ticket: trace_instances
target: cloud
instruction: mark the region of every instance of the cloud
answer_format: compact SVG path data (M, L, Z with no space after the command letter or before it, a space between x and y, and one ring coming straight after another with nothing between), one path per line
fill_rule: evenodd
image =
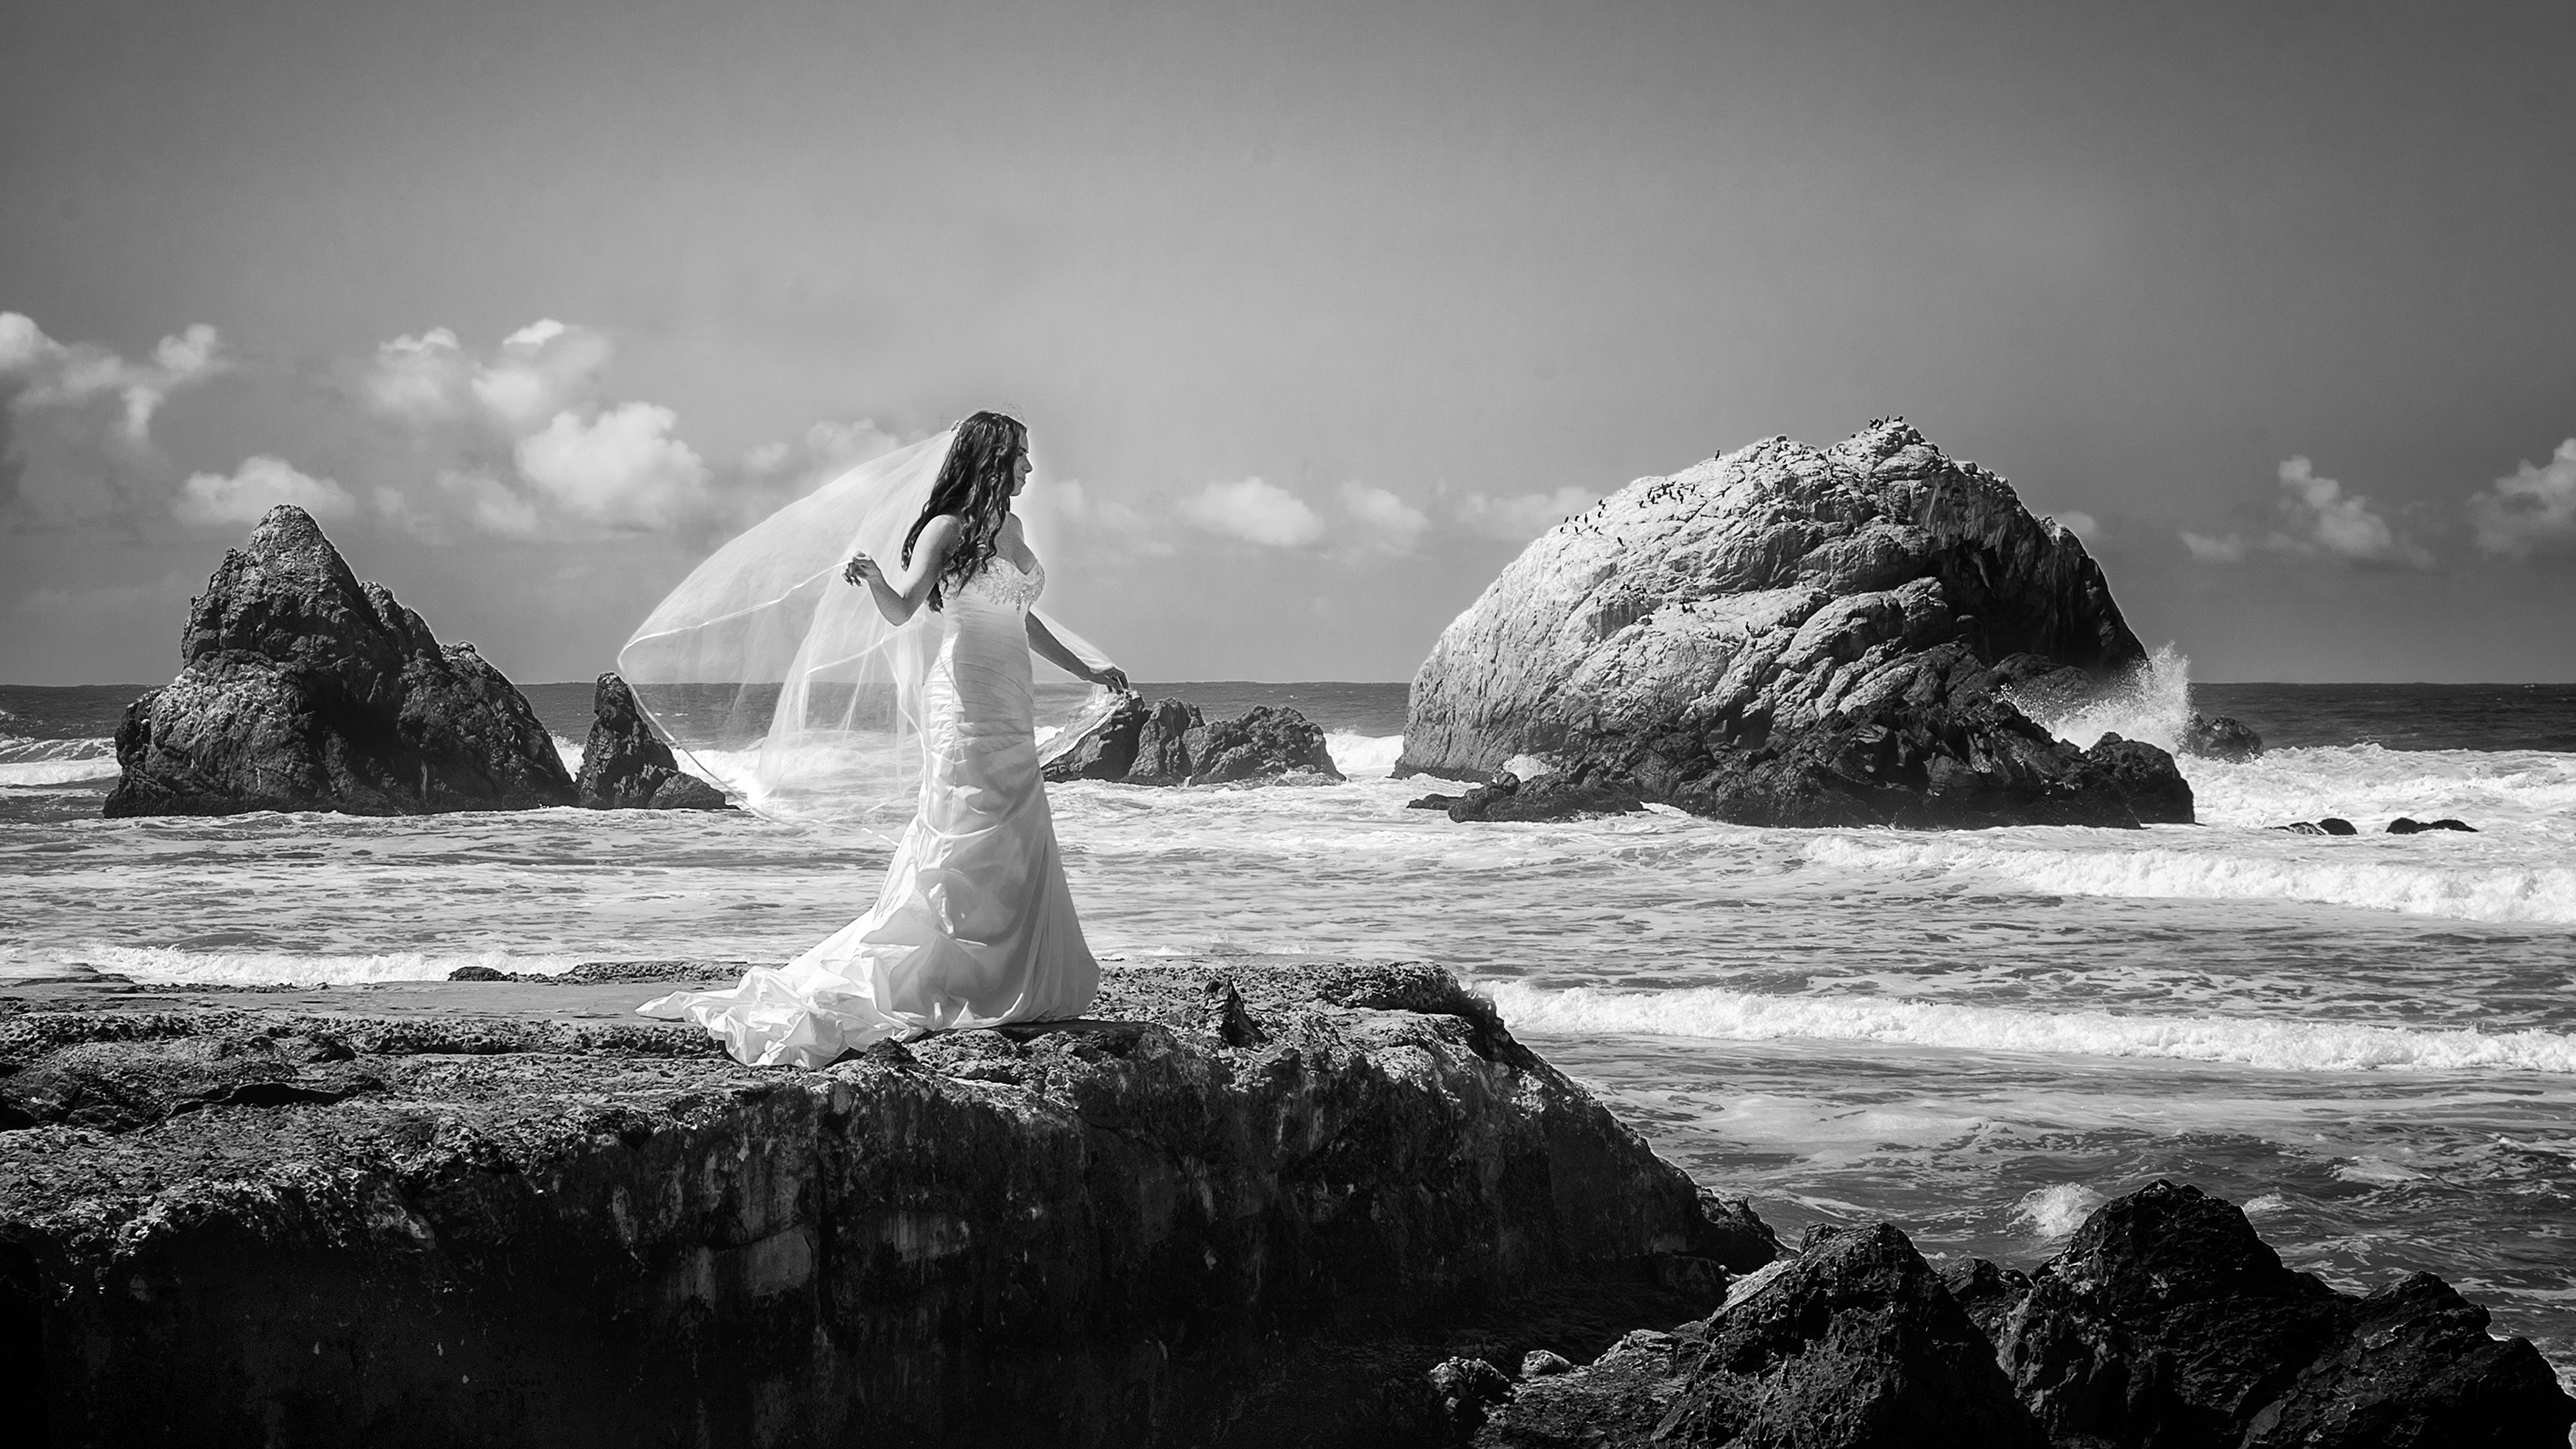
M1182 516L1203 530L1265 547L1299 548L1320 540L1326 531L1322 520L1308 504L1293 494L1256 476L1232 483L1211 483L1181 503Z
M200 526L253 524L276 504L293 504L318 517L343 517L355 512L355 500L337 481L305 475L280 458L258 454L245 460L234 474L196 473L185 481L171 509L181 521Z
M148 362L131 361L109 349L86 343L67 344L47 336L31 318L14 312L0 312L0 385L9 406L21 410L52 408L77 409L108 398L122 404L116 430L131 444L147 445L151 420L171 394L227 369L216 328L201 323L161 339Z
M2478 547L2488 554L2516 558L2576 549L2576 436L2562 442L2545 466L2524 462L2516 473L2497 480L2490 489L2471 496L2468 508Z
M2309 458L2295 455L2279 464L2276 476L2283 495L2275 502L2280 524L2254 545L2235 533L2221 538L2184 531L2181 535L2187 549L2198 561L2228 563L2241 562L2253 546L2274 553L2362 564L2393 564L2429 569L2436 562L2428 550L2402 535L2359 494L2346 494L2337 480L2317 475Z
M2076 510L2066 510L2053 515L2061 527L2082 537L2099 537L2101 529L2097 519L2087 512Z
M1340 499L1357 528L1356 546L1399 555L1412 554L1430 523L1428 516L1388 490L1369 487L1353 480L1340 485Z
M825 420L814 424L795 442L774 442L754 448L743 457L741 471L748 481L765 484L775 482L818 483L906 444L905 439L867 419L846 422Z
M2420 568L2432 566L2432 556L2418 545L2400 538L2384 518L2369 508L2367 498L2344 494L2337 480L2316 475L2307 456L2295 456L2279 464L2278 479L2285 495L2277 505L2287 527L2268 536L2265 545L2278 551L2301 554L2321 554L2351 562L2398 563Z
M463 504L473 525L482 532L523 539L537 535L543 528L535 505L488 472L448 470L442 471L436 480L441 491Z
M2242 561L2246 553L2246 547L2241 537L2234 534L2221 538L2184 530L2179 535L2191 556L2197 561L2216 563L2234 563Z
M614 350L605 332L547 318L511 333L487 357L472 354L449 328L435 327L380 344L359 375L359 391L375 412L419 428L453 420L468 420L512 439L527 434L563 411L582 409L599 401L602 380Z
M1453 509L1459 525L1471 532L1510 543L1526 543L1566 518L1587 509L1600 500L1601 493L1570 485L1549 493L1536 493L1499 498L1477 493L1466 494Z
M609 408L586 420L569 411L558 413L544 430L520 439L514 451L519 473L544 499L573 517L608 526L651 530L675 527L704 515L709 506L707 465L689 445L671 435L677 416L671 409L634 401Z

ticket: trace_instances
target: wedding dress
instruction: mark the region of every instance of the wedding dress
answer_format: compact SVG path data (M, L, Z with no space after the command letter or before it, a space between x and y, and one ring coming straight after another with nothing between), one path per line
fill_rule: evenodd
M1079 1016L1095 999L1098 975L1067 886L1042 779L1034 729L1033 659L1026 629L1045 577L1033 554L1025 568L1005 554L902 625L885 625L862 589L797 574L819 558L836 564L852 550L899 557L882 536L891 518L907 526L927 488L921 474L945 457L944 436L849 474L726 547L659 609L621 655L621 667L661 688L638 689L648 708L690 679L781 680L755 790L831 789L851 819L866 820L887 780L918 775L918 792L873 908L783 968L752 968L731 991L669 994L638 1009L649 1015L698 1021L747 1064L815 1067L904 1029L982 1026ZM793 657L781 665L742 639L794 639ZM812 545L821 504L854 526ZM1049 619L1044 622L1077 654L1099 666L1098 652ZM774 559L800 548L813 555L782 569Z

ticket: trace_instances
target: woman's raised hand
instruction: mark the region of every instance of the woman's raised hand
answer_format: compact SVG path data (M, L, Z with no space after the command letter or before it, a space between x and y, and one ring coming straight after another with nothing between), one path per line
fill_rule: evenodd
M845 581L855 586L865 586L872 583L884 584L884 576L881 567L868 554L860 553L853 556L846 565L843 574Z
M1128 677L1124 670L1112 665L1092 671L1089 676L1092 683L1114 690L1124 692L1129 689Z

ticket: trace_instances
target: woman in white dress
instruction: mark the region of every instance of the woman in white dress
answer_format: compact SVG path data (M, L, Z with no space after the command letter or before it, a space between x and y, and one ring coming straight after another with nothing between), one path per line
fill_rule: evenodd
M1031 609L1046 579L1010 507L1029 473L1025 428L1002 413L979 412L962 423L892 566L861 551L841 570L891 630L920 627L927 658L914 711L922 771L917 803L871 910L782 969L754 968L729 992L668 995L640 1008L649 1015L698 1020L743 1062L814 1067L896 1032L1070 1018L1085 1012L1097 993L1097 971L1068 890L1045 793L1034 732L1031 651L1100 686L1125 688L1122 670L1078 656Z

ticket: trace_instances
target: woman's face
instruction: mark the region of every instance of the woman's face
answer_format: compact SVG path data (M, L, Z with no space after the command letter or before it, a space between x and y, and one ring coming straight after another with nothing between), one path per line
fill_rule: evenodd
M1027 478L1031 470L1031 464L1024 450L1014 458L1012 466L1013 476L1011 495L1016 498L1024 491Z

